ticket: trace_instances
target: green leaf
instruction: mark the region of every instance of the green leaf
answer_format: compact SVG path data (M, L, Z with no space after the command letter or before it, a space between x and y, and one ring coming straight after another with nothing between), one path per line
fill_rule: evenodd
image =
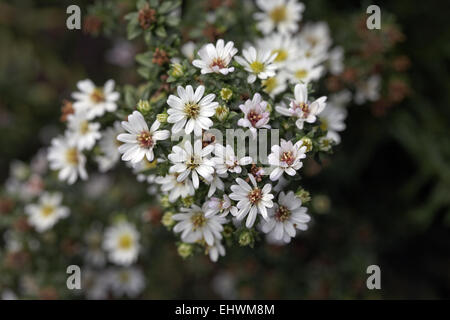
M165 28L162 26L158 27L155 31L156 35L162 38L165 38L167 35Z
M130 21L130 22L127 27L127 36L129 40L135 39L137 37L142 33L142 29L140 27L137 23L137 21Z
M151 67L153 66L152 60L153 52L149 51L144 53L136 55L136 57L135 58L138 63L144 66Z

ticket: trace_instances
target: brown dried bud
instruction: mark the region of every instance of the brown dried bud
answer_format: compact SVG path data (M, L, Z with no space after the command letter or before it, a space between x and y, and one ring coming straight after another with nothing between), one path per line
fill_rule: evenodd
M169 62L169 58L167 53L165 50L158 48L157 47L153 55L152 62L160 66L161 66Z
M148 6L147 4L145 7L139 10L138 16L138 20L141 27L141 28L145 30L149 28L156 20L156 11Z
M89 15L84 19L83 26L83 32L87 34L96 35L100 32L103 22L100 18L94 15Z

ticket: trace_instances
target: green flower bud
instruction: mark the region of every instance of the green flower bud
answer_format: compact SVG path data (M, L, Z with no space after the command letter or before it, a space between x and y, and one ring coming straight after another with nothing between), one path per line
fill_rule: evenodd
M221 95L222 100L227 101L230 99L231 99L232 95L233 95L233 91L231 89L227 88L222 88L220 92L220 97Z
M325 195L318 195L314 197L313 198L312 203L314 210L318 213L322 214L328 212L330 208L331 203L329 197Z
M164 213L164 215L162 217L161 222L166 228L171 229L171 228L175 223L175 222L172 217L173 217L173 212L167 211L169 212Z
M166 123L168 118L168 114L165 112L163 113L161 113L157 115L157 120L161 123Z
M251 232L247 230L241 233L239 237L239 244L242 246L252 246L254 242L254 238Z
M173 63L169 66L171 67L169 73L169 75L175 78L177 78L181 77L184 73L183 67L181 64L177 63Z
M215 114L216 118L220 121L224 121L227 117L229 114L229 109L228 107L224 105L221 105L216 108L216 112Z
M194 202L194 198L191 196L187 196L189 197L182 198L181 200L183 204L183 206L188 207L192 206L192 205Z
M321 151L330 151L332 146L332 140L328 138L324 137L323 137L319 139L319 147Z
M302 146L306 146L306 152L310 152L312 150L313 146L312 140L309 138L305 136L306 137L301 138L300 141L302 141Z
M179 255L184 259L188 258L192 253L193 251L193 247L191 244L185 243L180 243L178 246L177 250Z
M296 192L296 196L301 200L303 204L307 203L311 200L310 193L306 190L302 188L301 188Z
M166 195L162 195L160 199L160 203L163 208L169 208L171 205L169 199L170 198Z
M223 230L222 235L226 238L227 238L231 237L234 231L234 228L230 225L225 225L223 228Z
M143 114L144 115L148 114L151 110L151 107L149 101L145 100L139 100L139 101L137 105L137 110Z

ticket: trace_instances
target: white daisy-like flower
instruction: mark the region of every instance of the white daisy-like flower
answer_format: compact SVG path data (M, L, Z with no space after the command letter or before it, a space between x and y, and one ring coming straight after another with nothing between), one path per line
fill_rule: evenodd
M179 173L171 173L163 177L161 176L156 178L155 182L161 185L161 190L166 193L168 193L170 203L171 202L175 202L179 197L184 198L195 195L195 190L191 180L189 179L185 179L182 181L177 180Z
M197 241L204 240L208 246L213 246L215 242L222 239L223 224L228 223L225 218L218 215L211 215L207 217L205 214L206 210L205 205L201 208L195 204L190 208L180 208L181 213L176 214L172 216L173 220L178 221L178 222L173 229L175 233L181 233L181 238L184 242L193 243Z
M253 175L249 174L249 176L252 186L250 186L247 182L240 178L235 179L237 184L230 187L233 192L228 196L233 200L238 201L237 206L238 211L234 214L238 220L243 220L245 216L247 216L246 225L247 228L251 228L255 222L258 213L262 215L264 219L268 218L267 208L271 208L273 204L272 200L274 196L270 193L272 188L271 184L266 184L262 189L258 187L257 183Z
M190 41L181 46L181 53L187 58L191 61L194 59L195 55L195 50L196 46L194 42Z
M238 51L234 46L234 42L230 41L225 44L223 39L219 39L215 45L211 43L207 44L203 48L199 50L198 54L201 59L194 60L192 63L195 67L200 68L202 74L215 73L220 73L226 75L230 72L234 72L234 67L229 67L230 62L234 56Z
M103 88L96 87L94 83L91 80L87 79L78 82L77 86L80 91L72 93L72 96L75 100L73 106L76 112L81 112L86 113L86 117L90 120L96 117L101 116L106 112L114 112L117 108L117 101L120 97L119 93L114 91L115 82L112 80L108 80L105 84Z
M129 132L118 135L117 140L118 140L124 143L118 149L121 154L122 152L122 160L127 161L131 161L131 163L139 163L145 156L150 163L154 158L154 154L153 150L158 140L164 140L170 137L170 132L167 130L158 130L160 126L160 122L156 120L149 129L147 123L142 115L139 111L135 111L128 117L128 121L122 121L122 127Z
M333 140L336 144L340 144L341 138L339 132L345 130L346 126L344 121L347 116L347 110L341 107L333 105L330 101L324 111L320 113L319 118L321 123L320 128L327 131L326 138Z
M135 267L127 267L125 268L115 268L111 270L108 270L109 274L109 279L114 296L118 297L125 296L129 298L135 298L142 292L145 287L145 278L143 272L139 269Z
M139 239L140 235L133 224L123 221L106 229L103 242L103 248L108 252L108 256L111 262L120 265L129 265L136 261L140 250Z
M323 96L314 101L310 103L308 101L308 96L307 89L306 85L302 84L297 84L294 91L295 99L291 101L288 109L284 106L276 106L276 111L281 114L285 116L292 117L297 117L296 125L299 130L303 129L304 122L310 123L314 123L317 119L317 115L321 113L325 109L327 97Z
M103 267L106 263L106 257L105 253L102 249L102 244L103 236L100 229L97 227L93 227L87 231L83 238L85 243L86 243L86 247L84 251L84 259L87 264L97 267Z
M225 194L224 194L222 200L221 198L213 197L209 199L209 200L205 202L205 210L206 208L205 216L208 217L213 215L218 214L222 217L228 216L227 215L231 212L236 212L237 208L233 206L232 205L230 198Z
M302 202L294 193L292 190L286 194L282 191L278 198L278 203L274 204L273 208L269 210L269 219L261 221L261 228L264 233L268 233L276 239L274 240L281 240L285 243L289 243L291 239L296 236L296 229L304 231L308 229L307 224L310 220L310 216L306 214L307 208L301 206Z
M270 113L267 108L268 104L266 101L264 101L259 93L255 93L252 99L248 99L245 103L239 106L239 107L244 114L244 118L239 119L237 124L240 126L249 128L254 138L256 138L257 130L263 128L269 129L272 128L268 124L270 117Z
M101 155L96 157L100 172L105 172L109 170L117 163L120 158L120 153L118 149L122 143L117 139L118 135L125 132L121 126L119 121L116 121L112 127L109 127L102 132L102 136L99 142L99 146Z
M215 163L215 169L218 174L235 173L239 174L242 170L241 166L249 165L253 161L251 157L242 157L240 160L235 154L233 149L229 144L225 147L220 144L216 144L214 150L216 157L212 158Z
M339 46L331 50L328 59L328 70L329 68L331 74L336 75L338 75L342 73L344 69L344 50L343 48Z
M189 140L185 142L184 147L176 146L172 147L172 152L168 157L173 164L168 171L171 173L178 173L177 181L182 182L190 175L191 175L194 188L197 189L199 186L199 175L204 178L207 182L211 182L214 171L214 161L207 158L214 148L214 145L209 145L203 148L201 139L196 139L193 147Z
M306 84L313 81L320 79L324 72L324 68L322 65L318 65L316 60L307 58L301 58L292 63L291 63L286 66L287 70L287 74L289 78L291 83L297 83L301 82Z
M223 245L220 241L215 241L215 244L212 246L208 246L207 248L207 252L211 261L213 262L217 262L220 255L221 256L225 256L226 250L225 252L225 248Z
M357 85L357 89L354 98L356 104L360 105L368 101L377 101L380 95L381 81L381 77L378 75L371 75L367 80L362 82Z
M250 73L247 79L248 83L253 83L258 78L262 80L275 76L275 71L277 67L273 62L278 54L268 51L256 50L253 46L249 48L242 51L244 57L236 56L235 59L246 71Z
M299 2L296 0L257 0L255 4L264 12L259 12L254 14L255 19L259 21L257 25L258 29L265 34L270 33L276 29L281 33L293 33L297 31L299 22L302 18L302 14L305 8L303 3Z
M70 211L67 207L61 206L62 200L62 193L44 193L40 198L38 204L30 204L25 207L25 212L29 215L28 222L39 232L43 232L53 227L59 219L65 218L69 215Z
M268 157L269 164L275 167L270 175L270 179L274 181L278 180L284 172L290 176L294 176L296 173L303 165L302 161L306 156L305 151L306 153L307 146L302 146L303 142L299 141L294 144L290 141L286 141L282 138L280 145L275 145L271 147L272 153Z
M273 62L278 68L282 68L287 64L299 57L299 51L300 49L297 41L290 34L284 34L276 33L268 36L264 38L257 40L257 44L258 48L264 51L268 51L272 54L277 54Z
M192 131L197 136L202 136L202 130L208 130L213 125L213 121L209 118L215 114L215 110L219 103L212 101L216 98L214 94L209 94L203 97L206 88L200 84L194 92L193 87L189 85L185 88L178 86L177 89L178 96L170 95L166 103L171 107L167 111L169 115L167 121L174 124L172 128L172 133L176 134L184 128L186 134L190 134Z
M299 35L300 46L307 49L307 56L313 56L321 55L327 52L332 42L330 35L330 31L327 23L323 22L319 22L315 23L308 23L303 26Z
M289 76L286 72L282 71L280 71L273 77L271 77L265 80L262 80L263 91L270 95L273 98L287 89L287 84Z
M53 139L48 152L49 167L53 170L59 170L58 178L62 181L67 181L68 184L73 184L79 176L82 180L86 180L88 176L85 168L86 158L77 148L74 142L64 137L59 137Z
M97 140L101 138L101 133L99 132L100 124L96 122L89 122L84 113L76 113L68 116L68 123L67 125L68 129L67 136L73 140L79 150L91 150L94 146Z

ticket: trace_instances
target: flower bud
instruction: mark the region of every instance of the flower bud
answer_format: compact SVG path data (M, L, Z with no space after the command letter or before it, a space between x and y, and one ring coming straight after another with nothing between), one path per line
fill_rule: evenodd
M163 208L169 208L171 205L169 199L170 198L166 195L162 195L160 199L160 203Z
M184 259L188 258L192 253L193 251L193 247L191 244L185 243L180 243L177 250L179 255Z
M319 147L321 151L330 151L332 146L332 140L328 138L324 137L323 137L319 139Z
M183 76L184 72L183 67L180 63L173 63L169 66L171 67L169 71L169 75L175 78L179 78L179 77Z
M143 114L144 115L148 114L151 110L151 107L149 101L145 100L139 100L139 101L137 105L137 110Z
M171 229L171 228L175 223L175 222L172 217L173 217L173 213L169 211L165 213L164 214L162 217L161 222L166 228Z
M157 115L157 120L161 123L166 123L168 118L168 114L165 112L163 113L161 113Z
M297 197L301 200L303 204L307 203L311 200L310 193L306 190L302 188L301 188L295 193Z
M247 230L241 233L239 237L239 244L242 246L252 246L254 242L254 238L251 232Z
M232 98L233 93L231 89L227 88L222 88L220 92L220 97L221 95L222 100L227 101Z
M216 112L215 114L216 118L220 121L224 121L227 117L229 114L229 108L227 106L223 105L216 107Z
M182 200L181 200L183 204L183 206L188 207L192 206L192 205L194 202L194 198L191 196L187 196L189 197L182 198Z
M301 138L300 141L302 141L302 146L306 146L306 152L310 152L312 150L313 146L312 140L309 138L305 136L306 137Z

